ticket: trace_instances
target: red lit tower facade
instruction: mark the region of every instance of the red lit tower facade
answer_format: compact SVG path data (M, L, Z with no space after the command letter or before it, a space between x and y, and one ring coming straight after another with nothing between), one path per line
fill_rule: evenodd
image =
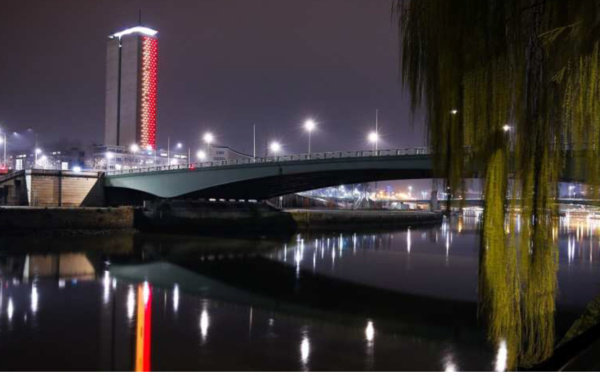
M137 26L109 36L107 51L106 89L105 130L105 146L119 146L128 147L134 144L138 145L141 149L156 149L157 88L157 71L158 41L156 37L157 31L141 26Z

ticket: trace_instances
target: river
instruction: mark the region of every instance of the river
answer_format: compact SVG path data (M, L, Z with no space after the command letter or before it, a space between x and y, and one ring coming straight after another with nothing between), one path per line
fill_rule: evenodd
M273 238L210 237L140 233L105 236L41 237L0 237L0 369L6 369L221 370L499 370L506 368L506 352L489 341L488 328L479 303L479 233L476 219L464 217L434 226L405 228L390 231L320 232ZM600 290L600 249L597 223L588 219L577 221L564 217L560 223L555 326L557 341Z

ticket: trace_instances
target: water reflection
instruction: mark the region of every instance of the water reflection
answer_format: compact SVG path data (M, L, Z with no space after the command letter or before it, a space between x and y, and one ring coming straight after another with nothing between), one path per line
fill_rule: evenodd
M176 313L178 311L179 305L179 286L176 284L173 289L173 311Z
M504 220L504 211L491 209L485 215L480 261L481 302L488 319L489 337L497 346L496 370L514 369L517 365L530 366L545 360L552 354L555 334L555 302L557 290L558 246L552 235L557 220L550 217L543 218L538 217L537 224L533 224L531 220L519 222L520 232L511 234L510 231L516 231L517 218L514 212ZM569 240L569 262L571 262L572 246Z
M110 275L109 271L104 271L103 286L103 304L106 305L108 304L110 296Z
M135 371L151 371L151 341L152 319L152 296L151 287L147 281L138 285L137 296L137 314L136 337Z
M372 321L368 321L365 331L366 340L370 343L372 343L374 339L375 334L375 330Z
M0 358L14 368L17 358L8 353L5 345L20 342L21 352L38 353L30 348L31 342L13 336L30 333L47 344L47 353L58 355L51 366L63 367L76 356L64 355L64 349L52 346L57 334L69 349L88 357L81 369L108 369L108 364L97 366L87 350L102 350L102 361L115 359L114 369L250 369L442 369L448 371L464 369L510 369L554 342L546 336L553 331L556 264L551 253L560 244L564 275L577 272L560 286L568 296L574 288L591 288L588 278L600 272L597 260L599 245L589 243L600 231L593 219L578 220L571 215L547 230L551 248L545 251L521 250L521 239L511 242L503 226L501 236L505 247L514 246L517 254L499 245L488 245L482 256L478 256L479 239L475 218L446 221L442 226L405 229L389 232L325 233L296 235L291 242L278 242L278 249L253 250L257 243L250 241L234 250L222 249L222 241L202 245L184 238L165 238L158 243L154 236L137 237L133 255L119 258L106 253L68 253L80 267L66 270L67 256L40 254L17 254L0 257L1 279L0 308ZM491 323L486 335L475 319L478 269L485 286L479 287ZM532 235L524 218L507 229ZM79 345L78 333L93 334L100 328L102 334ZM509 304L517 315L500 312L502 304ZM66 317L74 325L57 329L52 323L63 324ZM130 268L126 273L113 270L119 265ZM36 314L35 321L23 322L26 315ZM111 261L111 272L105 272L105 261ZM484 343L488 333L493 343ZM501 257L496 265L491 259Z
M208 334L208 330L210 323L210 321L207 309L207 303L208 302L204 301L200 317L200 322L199 322L201 338L202 344L205 344L207 339Z
M8 320L11 321L13 316L14 308L13 301L11 297L8 298L7 314Z
M443 362L443 367L445 372L455 372L460 370L455 361L455 357L453 352L449 351L444 357Z
M37 288L35 284L32 285L31 296L31 310L34 316L38 309L38 300L39 300Z
M308 368L309 357L310 355L310 342L307 333L307 331L305 331L301 341L300 348L300 354L301 362L303 366L304 370Z
M499 372L503 372L507 369L508 351L506 341L507 340L501 339L498 344L498 348L495 363L495 371Z
M135 303L135 297L133 284L128 286L127 302L126 307L127 305L127 318L132 321L134 314L136 301Z

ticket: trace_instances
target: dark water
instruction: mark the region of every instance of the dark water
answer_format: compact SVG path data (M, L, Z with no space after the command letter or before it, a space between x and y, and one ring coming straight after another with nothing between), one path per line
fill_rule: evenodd
M142 234L105 237L51 238L0 238L0 369L97 369L322 370L404 369L415 370L503 369L503 353L488 342L485 323L478 313L478 290L479 240L474 219L467 218L433 227L404 229L392 232L320 233L302 234L283 239L244 239ZM559 257L557 309L557 338L596 295L600 294L600 249L595 221L564 220L559 231Z

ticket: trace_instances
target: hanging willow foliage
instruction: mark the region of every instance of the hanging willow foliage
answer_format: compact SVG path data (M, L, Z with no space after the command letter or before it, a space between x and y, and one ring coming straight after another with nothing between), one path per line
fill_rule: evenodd
M508 366L531 365L550 356L554 343L554 302L556 293L557 247L553 234L558 213L556 201L559 179L565 175L574 175L591 186L597 197L600 183L600 0L397 0L394 9L398 13L401 42L401 70L403 82L411 94L413 112L423 112L426 116L429 143L433 151L437 175L445 180L455 195L461 193L464 179L473 176L474 167L479 177L485 178L485 208L483 224L480 287L482 302L489 315L491 340L509 345ZM520 211L521 231L518 237L514 235L516 210ZM569 173L565 172L567 164L575 164Z

